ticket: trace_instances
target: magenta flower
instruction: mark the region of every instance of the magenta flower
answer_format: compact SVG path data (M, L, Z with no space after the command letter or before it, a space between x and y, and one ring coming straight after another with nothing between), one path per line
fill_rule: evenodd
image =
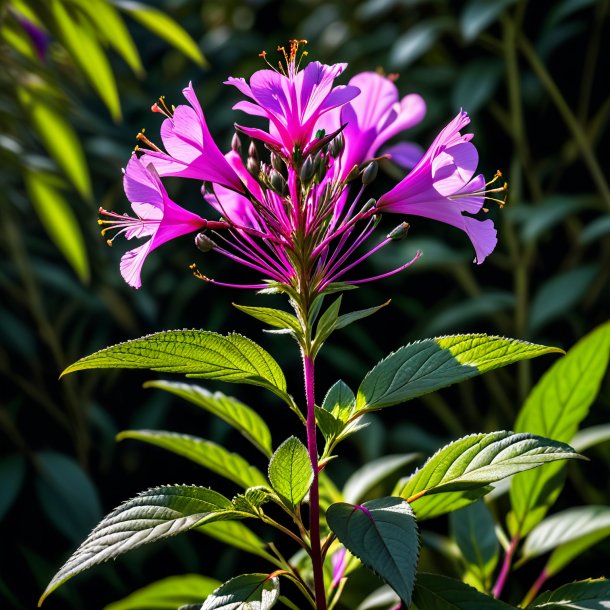
M168 153L164 153L140 133L139 138L152 147L146 151L142 159L145 164L152 163L160 176L176 176L212 182L243 193L243 185L213 140L208 129L204 115L191 83L182 91L190 105L178 105L172 113L168 108L155 104L152 109L167 116L161 127L161 138Z
M421 216L450 224L463 230L469 237L475 249L476 255L475 261L480 264L495 248L497 241L496 231L491 220L480 221L464 214L476 214L481 210L486 196L486 184L483 176L479 175L473 178L478 162L478 153L471 142L472 134L461 135L459 131L471 122L466 112L460 112L439 134L423 157L410 174L391 190L379 198L377 208L382 212Z
M251 76L249 86L244 79L230 77L225 83L234 86L242 93L253 100L240 102L233 107L252 115L266 117L270 122L270 133L263 130L239 126L239 130L280 150L288 157L297 149L306 154L317 121L323 114L348 102L359 94L360 90L354 86L333 86L333 82L346 68L347 64L324 65L318 62L309 63L304 69L299 71L297 54L300 41L292 41L289 56L285 54L287 67L284 74L273 69L257 71Z
M159 177L155 174L154 169L147 169L142 162L134 155L130 160L124 172L124 188L136 217L114 213L100 208L100 213L109 218L97 221L102 225L107 225L102 231L103 236L110 230L119 229L110 242L121 233L126 239L150 237L147 242L125 253L121 258L120 269L122 276L130 286L138 289L141 285L140 273L145 260L149 253L169 240L206 227L210 223L198 216L180 207L170 199ZM219 226L223 223L211 223Z

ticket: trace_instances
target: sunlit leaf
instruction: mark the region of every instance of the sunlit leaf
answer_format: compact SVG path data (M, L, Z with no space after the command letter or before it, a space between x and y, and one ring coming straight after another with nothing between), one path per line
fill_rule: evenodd
M234 578L226 582L209 596L201 607L201 610L268 610L276 604L279 596L279 577L265 574L245 574Z
M139 440L162 448L182 456L234 482L245 489L260 485L268 485L266 478L256 467L250 465L246 460L236 453L230 452L222 446L210 441L193 436L163 431L139 430L122 431L117 437L118 440L130 439Z
M263 307L253 307L240 305L234 303L233 305L239 310L271 326L282 329L289 329L297 333L301 333L301 327L297 318L292 314L286 311Z
M358 505L339 503L330 506L325 514L329 526L343 545L367 567L377 574L396 591L405 604L410 605L419 553L419 539L416 519L408 503L401 498L385 497Z
M527 606L528 610L607 610L609 606L608 601L610 598L610 581L605 579L599 579L595 580L588 580L576 582L564 585L554 591L546 592L537 597L531 604Z
M269 479L274 489L282 499L286 501L289 506L293 507L302 501L309 490L313 479L313 472L307 449L296 437L292 436L282 443L273 455L269 465Z

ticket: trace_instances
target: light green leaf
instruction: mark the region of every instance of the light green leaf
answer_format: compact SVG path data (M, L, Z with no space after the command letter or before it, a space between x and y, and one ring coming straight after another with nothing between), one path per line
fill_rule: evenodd
M123 599L105 606L104 610L175 610L182 605L192 603L198 603L199 607L209 594L221 584L215 579L195 574L187 574L178 576L171 576L155 582L136 591Z
M534 388L520 411L515 424L516 431L528 431L568 443L576 433L581 422L587 414L599 391L601 382L606 372L610 355L610 323L606 323L593 331L576 344L563 359L557 361ZM544 516L559 494L563 481L559 479L563 470L563 465L553 465L532 473L518 476L512 481L510 493L512 508L508 521L511 534L526 535Z
M145 382L144 388L156 388L164 390L182 398L198 406L215 415L236 429L267 457L272 456L272 443L271 434L268 427L262 418L251 408L234 398L227 396L220 392L212 393L202 387L186 383L161 380Z
M322 405L323 409L331 413L343 422L347 422L354 409L355 403L355 396L352 390L340 379L330 388L325 397Z
M265 574L244 574L236 577L226 582L209 596L200 610L268 610L276 604L279 596L279 577Z
M61 376L79 370L105 368L147 369L163 372L181 373L193 378L205 378L237 383L241 382L265 387L291 404L291 400L286 393L286 382L282 370L274 359L261 347L246 337L234 333L224 336L213 332L198 330L177 330L160 332L105 348L79 360L65 369Z
M47 233L77 274L81 281L88 282L90 273L88 260L83 236L78 222L72 210L56 186L56 181L52 175L41 172L33 172L27 171L24 176L25 185L29 197Z
M63 2L59 0L50 0L50 10L58 28L60 39L106 105L115 120L121 119L120 104L116 82L106 55L94 36L68 13Z
M335 330L343 328L352 323L370 316L374 314L390 304L391 300L389 300L380 305L360 310L355 311L339 316L335 324Z
M441 575L425 573L418 573L413 595L414 604L421 610L515 610L514 607L481 592L460 581Z
M362 501L371 490L378 485L401 469L407 464L418 458L420 454L414 453L398 455L387 455L369 462L354 472L345 483L343 490L343 496L346 502L355 503Z
M513 4L516 0L470 0L463 9L460 18L460 27L463 38L467 42L471 42L477 37L480 32L497 20L505 8Z
M334 504L327 509L326 516L328 525L343 545L365 565L390 585L408 607L411 601L419 552L419 542L417 525L413 512L408 504L401 498L385 497L358 505L343 503Z
M520 563L548 552L554 550L545 569L549 575L556 573L574 558L598 542L610 535L610 507L589 505L568 509L555 514L539 523L528 536L522 549Z
M273 488L282 499L292 508L301 502L309 490L313 479L313 471L307 449L300 440L292 435L278 447L271 459L269 466L269 479Z
M163 431L140 430L138 431L123 431L117 436L117 440L131 439L138 440L160 447L184 457L234 482L245 489L260 485L268 485L266 478L256 467L252 466L238 454L230 452L220 445L210 441L193 436Z
M49 594L72 577L95 565L102 563L143 545L181 533L215 520L240 519L248 516L234 510L232 502L220 494L209 489L193 486L176 485L159 487L148 490L119 506L99 523L53 578L39 600L39 606Z
M294 315L282 310L263 307L255 307L245 306L233 303L234 307L258 320L276 328L292 330L298 336L302 331L301 327L298 320Z
M401 348L377 364L365 377L358 391L356 406L357 410L369 410L378 409L398 404L480 374L521 360L530 359L547 353L562 352L557 348L547 347L526 342L481 334L449 336L415 342Z
M530 610L540 609L547 610L607 610L609 606L610 592L610 581L605 579L599 579L595 580L588 580L571 583L563 586L551 592L545 592L534 600L527 608Z
M551 461L581 457L568 445L530 434L500 431L487 434L473 434L457 440L441 448L399 488L398 494L412 504L420 519L440 514L437 507L425 505L424 496L448 492L470 492L522 471L531 469ZM455 500L461 499L465 496L461 494Z
M206 66L206 61L197 44L184 29L184 28L162 11L145 4L129 0L112 0L116 6L157 36L166 41L192 60L201 67Z
M331 304L321 316L317 324L316 329L315 338L313 342L312 353L315 355L329 336L335 330L337 322L339 316L339 312L342 300L342 294Z
M72 0L78 2L79 7L86 12L97 27L97 31L102 39L108 42L123 58L135 73L140 76L144 76L144 69L142 65L138 50L121 16L112 3L105 0Z
M268 560L273 563L275 558L266 552L267 544L263 541L249 528L240 521L216 521L202 526L197 527L196 531L200 532L223 543Z
M485 503L481 500L452 513L449 517L451 534L459 548L462 558L472 577L476 579L477 588L488 592L491 587L491 579L499 557L499 543L495 529L495 523L491 514Z

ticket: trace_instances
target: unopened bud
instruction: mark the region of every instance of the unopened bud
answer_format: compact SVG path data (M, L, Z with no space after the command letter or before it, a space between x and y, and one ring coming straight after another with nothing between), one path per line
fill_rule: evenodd
M342 133L340 133L331 141L328 147L328 152L333 158L337 158L341 153L344 149L345 141L344 137Z
M242 145L241 140L237 133L234 133L231 143L231 147L233 151L239 153L237 154L241 154L242 149Z
M391 231L387 236L387 238L398 241L403 239L407 237L408 230L410 226L408 222L403 222Z
M328 168L326 155L320 150L316 155L314 159L314 163L315 173L318 182L322 182L326 174Z
M281 173L284 169L284 163L280 156L272 152L270 156L271 164L273 168L277 171Z
M247 170L253 177L258 178L259 173L260 169L260 164L259 160L249 156L247 160L246 165Z
M377 202L374 198L370 198L364 205L362 209L361 208L360 213L363 213L367 211L375 206Z
M272 169L269 174L269 182L271 187L274 191L281 195L285 195L287 192L287 184L285 178L276 170Z
M305 160L301 168L300 173L300 179L306 186L311 181L314 175L315 171L315 166L312 158L309 155Z
M376 179L378 171L378 165L377 161L371 161L362 173L362 181L363 185L368 186Z
M257 147L254 141L252 139L251 141L248 150L248 157L251 158L255 159L257 161L260 159Z
M196 235L195 240L195 245L201 252L205 253L210 251L218 245L214 241L202 232L201 232Z

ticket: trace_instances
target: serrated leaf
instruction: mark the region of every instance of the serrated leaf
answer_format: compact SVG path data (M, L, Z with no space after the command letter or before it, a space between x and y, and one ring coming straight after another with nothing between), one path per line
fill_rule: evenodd
M159 332L109 347L82 358L64 370L61 376L78 370L106 368L149 369L154 371L180 373L193 378L204 378L239 383L247 383L264 387L272 391L290 404L290 400L286 393L286 382L282 371L278 364L263 348L244 336L234 333L224 336L213 332L198 330L179 330Z
M457 440L441 448L418 470L409 478L399 491L398 495L410 502L418 515L418 519L433 516L424 501L418 504L419 499L428 495L449 492L466 492L487 486L492 483L522 471L537 467L547 462L580 457L568 445L530 434L500 431L487 434L473 434Z
M459 548L465 565L476 580L479 590L488 591L491 587L491 579L499 557L499 543L495 529L495 523L491 514L485 503L481 500L452 513L449 517L451 536L455 541Z
M141 430L122 431L117 437L117 440L131 439L138 440L157 446L182 456L232 481L245 489L256 486L268 484L266 478L256 467L252 466L242 457L238 454L230 452L223 447L211 441L189 435L163 431Z
M556 362L533 389L519 413L515 425L516 431L528 431L566 442L572 439L598 393L601 382L606 372L610 355L610 323L606 323L593 331L582 339L560 360ZM533 473L517 476L512 482L510 492L512 511L508 519L511 535L518 534L523 537L542 519L559 494L563 482L561 478L563 467L559 465L552 465Z
M342 491L345 501L349 503L354 503L362 501L371 490L389 477L393 475L407 464L418 458L420 454L414 453L398 455L387 455L369 462L362 467L358 469L349 477L345 483Z
M106 55L94 36L79 24L76 19L69 14L61 0L50 0L50 10L57 25L61 42L66 46L71 55L105 104L115 120L121 119L120 104L116 82Z
M24 176L25 185L29 197L47 233L71 266L82 282L87 282L90 274L86 248L83 236L78 222L72 210L56 186L56 182L52 176L43 172L33 172L27 171Z
M313 471L307 449L300 440L292 435L278 447L271 459L269 466L269 479L273 488L277 493L290 507L294 507L301 502L309 490L313 479Z
M340 379L330 388L325 397L322 404L323 409L330 412L336 417L346 423L355 406L355 396L352 390Z
M422 610L514 610L514 607L481 592L460 581L441 575L425 573L418 573L413 595L414 604Z
M267 544L262 540L249 528L240 521L216 521L196 528L197 531L223 543L268 560L273 563L275 558L266 552Z
M153 488L120 505L100 522L52 579L40 599L39 606L49 594L72 577L95 565L102 563L143 545L181 533L215 520L240 519L247 516L234 510L231 501L220 494L209 489L193 486L176 485Z
M339 503L331 505L326 512L327 523L342 544L366 566L381 577L400 597L407 607L410 605L419 553L419 542L417 525L413 512L408 504L402 498L386 497L367 502L362 505Z
M463 38L467 42L472 42L478 35L482 31L498 19L503 10L515 2L515 0L470 0L464 7L460 17L460 27Z
M204 67L207 63L197 44L186 31L183 27L165 13L148 5L129 0L113 0L114 4L120 9L128 14L151 32L166 41L201 67Z
M315 411L316 422L324 438L329 441L335 438L344 429L345 425L343 422L328 411L320 407L316 406Z
M285 311L281 310L263 307L255 307L245 306L233 303L234 307L258 320L276 328L285 329L289 329L298 335L302 332L298 319L293 315Z
M605 579L598 579L575 582L560 587L554 591L543 593L532 602L527 608L533 610L540 608L546 610L607 610L609 606L610 592L610 581Z
M245 574L234 578L228 581L211 594L202 606L200 610L268 610L276 604L279 596L279 577L265 574Z
M374 314L390 304L391 300L389 300L380 305L347 313L338 317L335 324L335 330L341 329L352 323L370 316Z
M227 396L220 392L212 393L202 387L190 384L160 380L145 382L144 388L156 388L164 390L182 398L198 406L215 415L236 429L267 457L272 455L272 442L270 430L264 421L254 410L235 398Z
M563 351L557 348L547 347L526 342L481 334L447 336L415 342L401 348L377 364L365 377L358 391L356 406L357 411L378 409L401 403L486 372L522 360L529 359L545 354Z
M173 576L162 579L135 591L123 599L105 606L104 610L176 610L179 606L192 603L198 603L199 608L204 599L215 589L219 586L220 582L215 579L195 574L187 574L178 576Z
M534 528L527 537L522 550L520 563L554 550L546 566L545 571L549 576L556 573L574 558L598 542L610 535L610 507L589 505L568 509L545 519Z

